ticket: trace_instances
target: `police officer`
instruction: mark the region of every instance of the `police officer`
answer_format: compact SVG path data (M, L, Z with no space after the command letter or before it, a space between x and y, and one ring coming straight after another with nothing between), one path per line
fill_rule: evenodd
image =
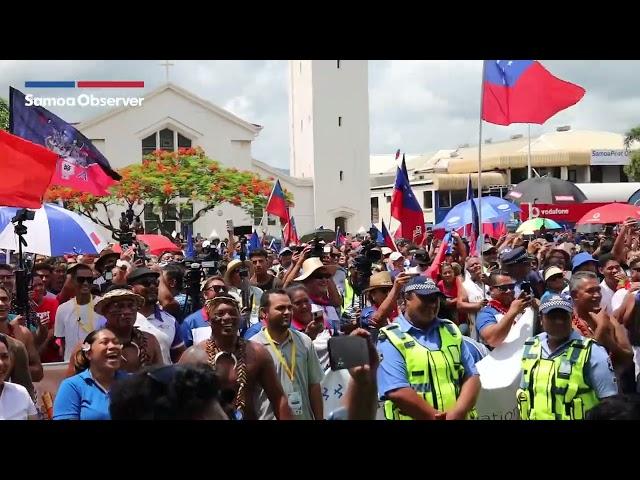
M476 415L473 409L480 389L479 376L473 359L458 328L453 322L438 318L441 293L433 281L423 276L416 276L404 286L403 293L406 307L404 314L400 314L396 322L380 330L378 345L381 361L377 376L380 398L385 401L384 409L386 419L451 420L472 418Z
M543 333L527 340L523 354L522 365L522 378L520 388L517 393L518 406L521 419L538 420L584 420L586 412L598 404L601 399L618 394L618 389L612 366L605 348L592 339L584 337L572 328L572 302L566 297L555 295L541 304Z

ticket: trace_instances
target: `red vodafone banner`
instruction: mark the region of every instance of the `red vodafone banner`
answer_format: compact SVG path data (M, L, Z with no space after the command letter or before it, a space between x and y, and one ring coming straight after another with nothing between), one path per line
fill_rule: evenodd
M532 218L537 218L539 217L546 218L563 223L575 223L591 210L606 205L612 202L606 202L604 203L584 203L550 204L541 204L537 203L533 205L532 212ZM520 217L522 221L529 220L529 203L523 203L519 205L521 209Z

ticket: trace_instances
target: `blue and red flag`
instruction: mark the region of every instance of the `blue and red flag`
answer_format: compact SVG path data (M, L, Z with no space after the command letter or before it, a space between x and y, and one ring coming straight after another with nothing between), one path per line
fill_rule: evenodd
M541 124L557 113L577 103L585 95L585 89L575 84L559 79L553 75L536 60L485 60L484 65L483 92L483 104L482 119L488 122L500 125L509 125L513 123L526 123Z
M409 240L417 244L422 244L424 237L424 217L422 209L418 201L412 191L406 172L406 165L403 157L402 166L398 167L395 182L391 203L391 215L401 223L396 235Z
M33 105L27 106L24 94L11 86L10 91L10 130L13 134L40 145L44 146L58 155L57 165L51 181L51 185L58 185L99 196L107 195L109 187L115 184L122 177L112 169L108 161L92 142L74 127L42 107Z
M0 205L13 207L37 209L41 207L44 194L48 187L55 170L58 156L46 148L4 131L0 129L0 180Z
M289 223L289 214L284 193L279 181L277 179L266 205L265 211L268 213L279 217L283 224Z
M296 228L294 218L293 216L290 216L290 220L285 225L283 231L283 241L285 246L289 246L291 244L299 244L299 239Z
M394 251L398 251L397 246L396 246L394 241L385 225L383 220L382 219L381 226L381 233L383 238L382 243L385 247L386 246Z

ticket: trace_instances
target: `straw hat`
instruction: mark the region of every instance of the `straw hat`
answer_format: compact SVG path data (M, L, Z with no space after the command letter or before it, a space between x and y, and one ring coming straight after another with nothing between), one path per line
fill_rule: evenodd
M242 261L238 259L235 259L228 263L227 268L224 275L224 281L226 285L231 285L230 278L231 274L236 270L241 267ZM253 264L249 261L245 259L244 265L248 268L249 272L249 277L253 276L254 272Z
M388 288L393 288L393 283L390 272L386 271L383 271L372 274L369 281L369 286L363 292L368 292L375 289Z
M136 300L139 309L144 305L145 301L143 297L132 292L132 291L125 289L116 289L109 291L94 305L94 311L100 315L104 315L104 311L107 306L116 301L126 298Z
M304 261L302 267L303 273L299 276L294 279L294 281L302 281L306 279L310 276L317 270L322 268L327 271L330 275L334 275L337 270L337 266L333 265L324 265L321 260L317 257L313 257Z

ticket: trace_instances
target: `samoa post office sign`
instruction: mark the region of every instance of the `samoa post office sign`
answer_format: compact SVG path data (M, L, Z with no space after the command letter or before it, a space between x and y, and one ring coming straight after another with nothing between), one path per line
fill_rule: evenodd
M627 149L612 149L610 150L591 150L591 156L590 165L596 166L599 165L629 165L629 157Z

